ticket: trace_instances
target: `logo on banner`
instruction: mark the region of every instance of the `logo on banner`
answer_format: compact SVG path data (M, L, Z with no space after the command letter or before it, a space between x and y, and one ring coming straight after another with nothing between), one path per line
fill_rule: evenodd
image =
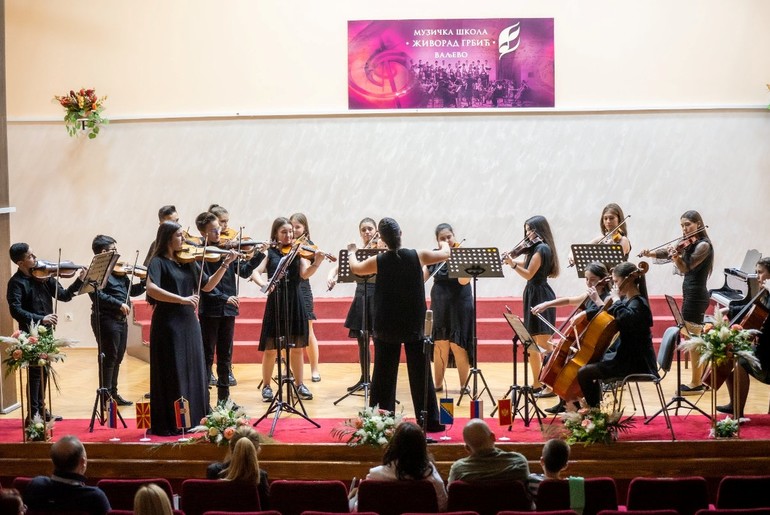
M150 401L139 401L135 403L136 425L137 429L150 429L151 425L150 410Z
M476 418L483 419L483 400L472 400L470 404L470 418Z
M440 405L439 422L442 424L449 425L453 424L454 416L454 405L453 398L440 398Z
M497 405L498 411L499 425L512 425L511 399L500 399Z
M499 59L508 54L515 51L519 46L521 41L520 37L521 33L520 26L520 22L516 22L516 23L503 29L498 37L499 51Z
M189 411L189 401L183 397L181 397L175 401L174 405L177 429L184 429L191 426Z
M117 403L111 396L107 402L108 414L108 427L115 430L118 426L118 408Z

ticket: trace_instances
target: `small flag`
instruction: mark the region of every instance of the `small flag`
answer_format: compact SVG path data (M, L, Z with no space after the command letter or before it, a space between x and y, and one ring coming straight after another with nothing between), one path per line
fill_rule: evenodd
M118 428L118 409L117 402L110 396L107 402L108 414L107 419L109 428L114 429Z
M135 405L136 417L136 425L137 429L150 429L151 425L150 410L150 401L137 401Z
M498 410L499 424L502 426L508 425L509 427L512 423L511 400L512 399L509 398L505 399L499 399L497 406Z
M440 410L439 423L449 425L453 424L454 405L453 398L440 398Z
M476 418L483 419L483 400L472 400L470 404L470 418Z
M189 409L189 401L183 397L181 397L174 402L174 407L176 420L176 424L178 429L184 429L191 426L190 420Z

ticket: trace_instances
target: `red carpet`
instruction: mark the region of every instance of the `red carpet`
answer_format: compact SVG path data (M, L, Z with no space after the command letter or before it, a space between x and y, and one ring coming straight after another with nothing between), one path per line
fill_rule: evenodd
M341 423L341 419L320 419L314 420L322 426L318 428L298 416L286 416L278 420L273 440L283 443L334 443L338 442L330 433L333 428ZM138 443L144 432L135 428L133 420L127 421L128 428L114 430L96 424L92 433L88 431L89 419L73 419L57 422L54 428L54 439L67 434L76 434L83 442L108 442L110 438L117 437L124 443ZM694 415L673 417L674 430L677 440L707 440L710 427L709 421L701 415ZM628 432L620 435L620 440L629 441L641 441L670 440L670 434L666 427L662 417L658 417L646 426L641 417L635 417L636 426ZM513 442L541 442L548 438L539 431L536 419L526 428L520 419L515 420L511 432L504 427L499 426L498 421L491 418L487 420L498 438L507 436ZM741 439L770 440L770 415L750 415L751 421L741 426ZM0 443L18 443L22 441L21 422L16 418L0 420ZM456 418L454 426L448 427L448 435L452 440L438 440L444 433L430 434L439 443L462 443L462 428L467 419ZM150 444L177 442L178 437L159 437L150 435ZM261 422L256 429L265 435L269 432L273 419L269 418ZM199 437L198 433L192 433L191 437ZM545 428L551 419L544 423Z

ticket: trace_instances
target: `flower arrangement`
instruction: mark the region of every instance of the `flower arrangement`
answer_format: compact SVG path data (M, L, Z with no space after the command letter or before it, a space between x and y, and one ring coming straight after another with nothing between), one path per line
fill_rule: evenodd
M351 446L365 445L382 446L386 445L392 437L396 427L402 420L402 415L393 413L375 406L366 408L358 413L357 417L346 420L339 426L331 430L331 434L335 437Z
M622 411L610 411L599 408L583 407L577 409L569 403L567 411L561 414L566 434L566 441L571 444L579 442L587 444L594 443L609 443L616 441L620 432L626 432L634 426L630 417L622 419Z
M759 332L755 330L745 330L738 324L729 325L728 319L722 315L717 306L714 313L714 322L705 324L701 335L691 338L680 344L679 349L686 351L693 350L700 353L700 364L711 362L716 366L722 365L737 357L743 357L753 368L760 369L759 361L754 354L753 347L754 336Z
M35 414L29 423L25 426L25 433L26 441L47 441L53 427L53 421L46 423L39 414Z
M68 95L54 97L66 111L64 118L65 124L69 135L73 137L77 135L79 129L87 129L87 134L89 139L94 139L99 133L101 125L109 123L109 121L101 117L101 113L104 108L104 103L106 96L100 98L96 96L94 89L85 89L81 88L78 92L71 90Z
M54 329L43 325L32 323L30 327L29 333L18 330L10 337L0 337L0 342L9 344L7 351L8 357L2 361L7 365L7 375L21 368L26 368L30 366L49 366L52 362L63 361L65 354L61 352L61 347L69 347L76 341L68 339L57 339L54 334Z
M725 419L718 421L710 431L710 437L715 438L730 438L734 437L738 434L739 426L739 420L736 420L726 415Z
M242 407L238 406L229 399L226 401L218 403L209 415L200 420L200 424L189 431L194 432L201 432L205 433L201 440L204 439L219 446L226 446L238 427L249 423L249 418Z

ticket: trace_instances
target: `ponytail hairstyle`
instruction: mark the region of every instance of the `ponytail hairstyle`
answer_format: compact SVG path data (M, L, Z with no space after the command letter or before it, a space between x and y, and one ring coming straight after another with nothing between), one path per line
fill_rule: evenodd
M638 274L634 280L635 284L643 297L649 302L648 293L647 291L645 274L637 266L630 262L621 262L612 269L612 273L624 280L634 273Z

